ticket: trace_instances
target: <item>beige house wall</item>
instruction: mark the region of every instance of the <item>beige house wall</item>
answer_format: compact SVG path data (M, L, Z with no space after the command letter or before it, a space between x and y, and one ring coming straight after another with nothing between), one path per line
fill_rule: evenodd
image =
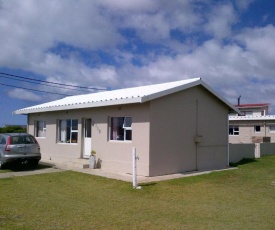
M139 159L137 163L138 167L137 173L140 175L149 176L149 104L148 102L143 104L139 104L105 107L73 110L33 114L29 114L29 132L34 135L34 122L37 120L44 120L47 124L47 131L46 138L37 138L38 141L41 147L42 159L57 161L68 161L72 159L83 157L83 142L83 118L87 119L91 118L94 123L92 127L92 149L96 151L96 157L101 161L101 168L123 173L132 173L132 148L136 146ZM122 116L132 116L132 141L109 141L109 121L110 117L119 117ZM58 143L57 138L57 124L59 119L78 119L78 143L74 144Z
M259 138L266 137L270 137L271 141L271 142L275 142L275 132L270 131L270 125L275 126L275 121L231 121L230 120L229 125L238 126L239 128L239 135L229 135L229 143L235 144L240 143L253 143L253 137L261 137ZM261 131L259 132L255 132L255 126L259 126L257 125L261 126Z
M36 138L41 145L42 159L64 162L83 157L83 129L84 119L92 119L93 123L92 130L92 149L96 151L96 157L101 163L101 169L124 173L132 173L132 148L136 147L139 159L137 162L137 175L152 176L198 170L218 169L227 167L228 163L228 106L218 99L211 93L201 86L197 86L163 97L145 103L71 110L64 111L29 114L29 132L34 135L34 122L38 120L44 120L47 124L46 128L47 130L46 138ZM113 141L109 140L109 125L110 117L123 117L128 116L132 117L132 141ZM62 143L58 143L57 138L58 119L78 119L78 143L70 144Z
M210 93L202 87L194 87L181 92L151 101L150 110L150 118L151 122L150 133L150 176L167 174L197 170L202 170L224 168L228 166L228 107L221 102ZM200 143L195 142L195 136L199 136Z

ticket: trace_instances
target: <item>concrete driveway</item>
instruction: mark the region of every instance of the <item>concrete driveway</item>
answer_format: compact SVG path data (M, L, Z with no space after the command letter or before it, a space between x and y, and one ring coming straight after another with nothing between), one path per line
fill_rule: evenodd
M61 172L66 170L58 168L53 168L52 167L48 168L40 169L27 170L23 171L25 170L20 171L8 172L0 173L0 179L3 178L7 178L19 176L25 176L41 174L50 173Z

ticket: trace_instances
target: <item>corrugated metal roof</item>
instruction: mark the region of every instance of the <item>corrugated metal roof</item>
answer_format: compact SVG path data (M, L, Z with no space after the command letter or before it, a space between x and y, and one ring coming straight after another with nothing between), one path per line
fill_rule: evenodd
M38 105L21 109L15 111L14 114L25 114L41 112L54 111L85 108L116 105L135 103L141 103L155 99L163 96L183 90L197 85L202 85L226 104L233 110L239 113L239 112L234 106L218 95L199 78L195 78L193 79L183 80L179 81L160 84L137 87L131 88L121 89L96 93L88 94L66 97L62 99Z

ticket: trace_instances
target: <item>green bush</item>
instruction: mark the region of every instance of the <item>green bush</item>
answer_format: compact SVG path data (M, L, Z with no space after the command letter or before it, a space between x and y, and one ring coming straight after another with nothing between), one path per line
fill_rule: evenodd
M26 128L22 128L21 126L6 126L8 127L4 127L0 128L0 133L25 133L27 132Z

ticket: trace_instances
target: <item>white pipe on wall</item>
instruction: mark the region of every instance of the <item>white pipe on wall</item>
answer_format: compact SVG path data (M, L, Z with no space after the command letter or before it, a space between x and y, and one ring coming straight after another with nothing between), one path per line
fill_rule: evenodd
M136 161L138 158L136 154L136 149L137 148L133 147L132 152L132 163L133 179L133 188L136 189L141 189L141 186L137 186L137 170Z
M137 187L137 183L136 168L136 149L137 148L133 147L132 152L132 165L133 181L133 188L136 188Z

